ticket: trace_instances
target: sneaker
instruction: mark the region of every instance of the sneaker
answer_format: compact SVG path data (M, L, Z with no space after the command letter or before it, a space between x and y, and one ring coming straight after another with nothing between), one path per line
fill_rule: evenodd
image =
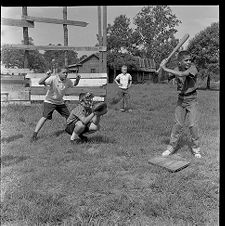
M197 158L201 158L202 157L200 153L196 153L193 155Z
M192 148L193 153L196 158L201 158L202 157L200 153L200 148Z
M87 142L88 140L89 139L85 136L81 134L80 133L79 138L82 140L80 141Z
M30 141L31 143L37 141L38 139L36 134L35 134L31 137Z
M132 112L132 109L128 109L128 112Z
M120 109L121 112L125 112L125 109Z
M173 152L173 148L168 148L167 150L162 153L162 156L166 157L167 156L171 155Z

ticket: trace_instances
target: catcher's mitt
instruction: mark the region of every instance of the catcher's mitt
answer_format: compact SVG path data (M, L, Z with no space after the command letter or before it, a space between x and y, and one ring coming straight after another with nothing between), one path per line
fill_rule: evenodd
M93 112L97 112L98 114L102 115L107 113L107 104L104 102L100 103L98 103L94 105L93 110Z

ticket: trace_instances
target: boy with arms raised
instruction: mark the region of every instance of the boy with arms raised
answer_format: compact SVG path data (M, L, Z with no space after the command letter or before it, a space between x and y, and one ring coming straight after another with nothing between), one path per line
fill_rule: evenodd
M71 112L67 120L67 126L65 130L67 133L71 135L70 139L73 144L74 140L78 138L79 139L86 142L87 141L87 137L82 134L87 133L89 133L87 134L93 133L99 130L100 128L100 116L105 114L108 110L106 108L101 111L102 112L94 111L93 108L93 99L94 95L92 93L86 92L88 93L81 93L79 96L79 103Z
M173 70L166 67L166 60L163 60L160 65L161 69L173 75L169 79L175 78L177 83L178 98L177 105L175 111L175 124L172 129L170 140L167 150L162 153L163 156L167 156L174 153L176 147L184 125L186 119L187 121L187 125L189 128L192 140L192 152L196 158L201 158L200 149L199 136L197 123L198 119L197 104L197 74L198 72L196 67L191 61L191 54L187 51L180 51L177 58L178 62L178 66Z
M68 118L70 113L67 107L64 102L63 97L64 96L66 91L69 87L73 87L78 85L80 78L79 74L77 77L73 85L72 81L68 78L67 79L68 73L68 69L64 68L60 70L59 74L58 74L51 76L51 71L48 71L44 77L40 79L39 84L40 85L44 85L48 87L43 106L43 115L37 124L35 130L31 139L31 143L32 142L37 140L37 135L40 130L47 120L51 120L52 119L52 115L55 110L67 119Z
M117 85L119 86L118 99L117 101L119 102L122 98L121 109L120 109L123 113L126 110L130 111L129 112L133 111L130 108L130 95L128 90L130 87L132 83L132 78L130 74L128 73L127 72L127 66L125 65L123 65L121 69L122 73L118 75L117 76L114 80Z

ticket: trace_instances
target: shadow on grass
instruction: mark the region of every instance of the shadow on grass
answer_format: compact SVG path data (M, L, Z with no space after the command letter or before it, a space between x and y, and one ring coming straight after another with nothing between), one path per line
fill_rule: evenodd
M25 160L29 158L30 157L24 156L16 156L10 155L7 155L0 157L1 165L4 166L9 166L14 165Z
M8 143L12 142L18 139L23 138L23 135L22 134L18 134L16 135L11 136L7 137L3 137L1 140L1 143L5 142Z
M100 135L95 135L97 136L92 136L88 137L88 142L93 143L98 143L96 144L101 143L107 143L105 144L109 143L107 144L112 143L116 143L116 139L113 138Z

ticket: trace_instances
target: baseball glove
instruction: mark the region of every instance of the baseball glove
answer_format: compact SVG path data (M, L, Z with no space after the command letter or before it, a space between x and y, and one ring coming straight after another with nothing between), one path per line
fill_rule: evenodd
M99 115L103 115L107 113L107 104L104 102L100 103L98 103L94 105L93 110L93 112L97 112Z

